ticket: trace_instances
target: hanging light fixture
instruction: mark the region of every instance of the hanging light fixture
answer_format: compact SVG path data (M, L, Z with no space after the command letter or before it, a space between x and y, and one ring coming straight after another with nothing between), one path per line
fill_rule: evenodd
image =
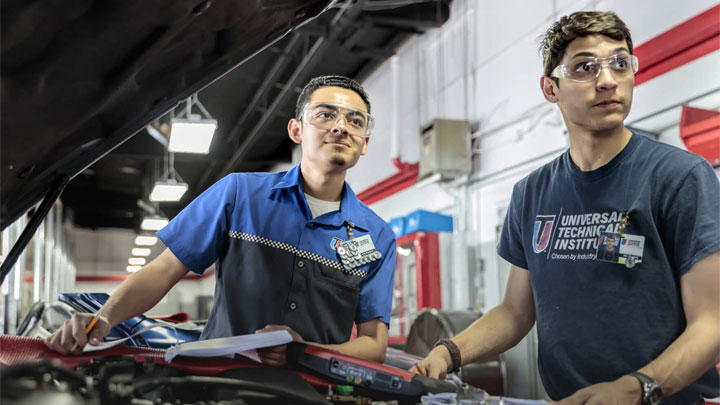
M157 231L163 228L168 224L169 220L156 215L144 218L141 224L141 229L151 231Z
M134 243L138 246L152 246L156 244L158 239L156 236L144 235L138 235L135 239Z
M174 170L174 153L168 151L166 170L162 177L156 182L152 191L149 197L150 201L155 202L159 202L163 201L168 202L175 202L180 200L188 188L188 184L184 182L178 173Z
M152 253L150 248L132 248L131 252L132 256L139 257L143 257L148 256Z
M190 153L207 154L215 131L217 127L217 121L212 118L209 113L200 102L196 93L186 101L186 107L183 114L177 117L171 118L171 131L168 146L168 151L179 153ZM199 114L192 114L192 106L196 105L203 115Z
M156 182L154 187L149 197L151 201L158 202L164 201L169 202L175 202L180 200L188 188L187 183L182 182L178 182L174 179L169 179L163 182Z

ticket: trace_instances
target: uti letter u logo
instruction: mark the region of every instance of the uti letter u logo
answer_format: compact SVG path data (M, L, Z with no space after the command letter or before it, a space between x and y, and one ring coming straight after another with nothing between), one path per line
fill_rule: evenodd
M549 244L553 226L555 219L555 215L537 215L535 223L533 237L533 249L535 253L540 253L544 251Z

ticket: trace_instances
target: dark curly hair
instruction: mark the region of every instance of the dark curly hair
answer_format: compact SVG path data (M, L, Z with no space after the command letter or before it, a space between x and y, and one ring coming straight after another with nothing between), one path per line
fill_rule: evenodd
M588 11L580 11L562 17L549 28L544 35L539 38L539 50L543 58L543 74L549 76L563 57L568 44L576 38L599 34L619 41L626 40L631 55L633 51L633 44L629 29L625 24L614 12Z
M295 117L299 119L305 105L309 100L315 91L322 87L339 87L351 90L357 93L362 99L366 105L368 114L371 112L371 106L368 95L360 84L356 81L347 77L336 75L328 75L326 76L319 76L314 78L308 82L299 95L296 105Z

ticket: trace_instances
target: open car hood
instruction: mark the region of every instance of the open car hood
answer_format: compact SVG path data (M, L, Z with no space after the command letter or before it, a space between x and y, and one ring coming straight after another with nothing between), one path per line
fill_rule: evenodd
M179 0L170 2L146 0L86 0L69 4L61 1L37 2L6 0L1 5L2 38L0 59L2 63L1 117L0 225L3 229L38 202L58 184L63 184L131 137L149 123L299 26L323 12L333 2L329 0Z

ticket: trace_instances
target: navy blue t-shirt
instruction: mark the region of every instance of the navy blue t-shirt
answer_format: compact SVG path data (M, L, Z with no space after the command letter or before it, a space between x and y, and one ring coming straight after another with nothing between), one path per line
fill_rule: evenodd
M538 364L545 389L552 399L561 399L586 386L614 380L649 363L656 358L684 331L686 324L682 303L679 280L695 263L720 249L720 186L716 175L704 158L633 133L628 145L606 165L585 173L573 165L568 151L553 161L536 170L515 185L497 250L499 255L516 266L529 270L533 289L538 333ZM720 396L720 380L716 369L712 368L686 389L665 400L664 404L694 403L701 393L708 397Z

